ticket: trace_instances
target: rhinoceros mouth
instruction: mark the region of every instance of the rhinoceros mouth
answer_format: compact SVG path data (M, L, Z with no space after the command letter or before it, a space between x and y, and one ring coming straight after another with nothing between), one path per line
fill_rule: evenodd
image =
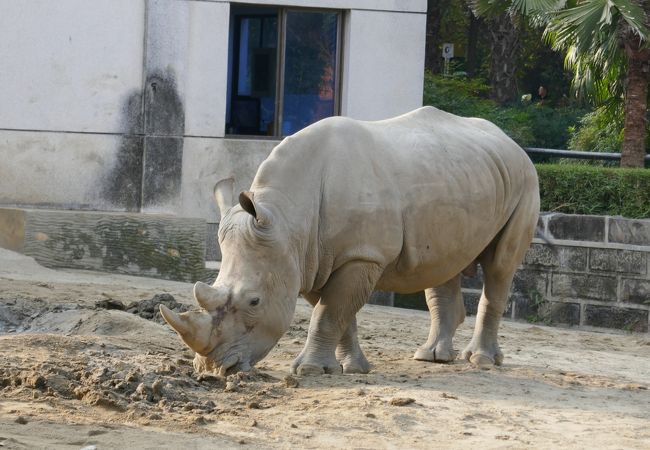
M244 364L242 364L240 355L234 354L232 355L226 356L218 367L218 374L221 376L225 376L236 372L240 370L237 370Z

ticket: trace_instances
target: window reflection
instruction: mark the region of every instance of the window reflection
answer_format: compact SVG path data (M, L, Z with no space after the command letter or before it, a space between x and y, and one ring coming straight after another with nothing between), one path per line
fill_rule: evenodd
M282 126L282 135L289 135L320 119L334 115L335 101L334 93L335 89L338 13L291 11L286 14L286 37Z
M231 15L228 98L226 133L233 135L255 135L284 136L289 135L323 118L336 114L338 43L340 13L329 11L297 10L262 6L234 6Z

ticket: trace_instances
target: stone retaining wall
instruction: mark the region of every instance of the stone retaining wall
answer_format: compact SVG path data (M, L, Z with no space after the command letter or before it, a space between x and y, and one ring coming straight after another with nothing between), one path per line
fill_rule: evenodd
M639 332L648 332L650 307L650 220L637 220L618 217L553 214L544 214L540 219L540 231L554 245L549 245L538 234L528 252L521 268L516 274L508 306L504 316L511 318L546 323L611 328ZM469 314L475 314L480 294L482 273L476 277L463 279L465 305Z

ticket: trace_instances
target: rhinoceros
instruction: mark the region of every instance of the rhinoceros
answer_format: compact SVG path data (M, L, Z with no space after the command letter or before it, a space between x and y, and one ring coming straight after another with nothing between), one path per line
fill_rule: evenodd
M395 118L372 122L335 117L322 120L283 140L260 166L249 190L241 193L234 207L232 179L220 181L214 191L222 216L218 233L223 262L213 286L198 282L192 290L201 310L177 314L161 305L162 316L196 354L194 368L222 373L249 369L268 354L289 327L300 294L314 307L304 348L292 364L291 371L300 375L331 373L368 373L370 366L358 342L356 315L375 289L405 293L425 290L431 321L428 340L415 351L415 360L447 362L457 358L451 340L466 314L461 295L461 274L482 265L484 282L473 337L461 356L476 365L502 364L503 356L497 341L497 331L515 272L522 260L536 230L540 203L536 170L524 151L494 124L478 118L462 118L428 106Z

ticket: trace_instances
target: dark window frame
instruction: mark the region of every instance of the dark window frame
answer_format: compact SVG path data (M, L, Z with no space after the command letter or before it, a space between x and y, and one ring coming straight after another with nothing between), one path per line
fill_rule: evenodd
M300 7L288 6L279 6L256 4L231 3L243 9L250 8L253 12L256 8L273 9L277 10L278 36L276 47L275 102L273 129L273 135L249 134L229 134L226 128L225 137L230 138L280 140L287 136L282 133L284 101L286 38L287 15L292 12L333 13L337 15L336 44L336 64L334 86L334 95L333 116L341 115L342 91L342 83L344 52L343 32L345 25L345 11L338 9ZM261 18L276 17L276 15L251 12L250 14L238 13L231 16L234 22L229 25L235 28L232 45L228 50L233 52L232 57L232 68L229 67L231 82L227 89L230 93L228 100L231 112L239 87L239 72L241 36L239 29L243 18Z

